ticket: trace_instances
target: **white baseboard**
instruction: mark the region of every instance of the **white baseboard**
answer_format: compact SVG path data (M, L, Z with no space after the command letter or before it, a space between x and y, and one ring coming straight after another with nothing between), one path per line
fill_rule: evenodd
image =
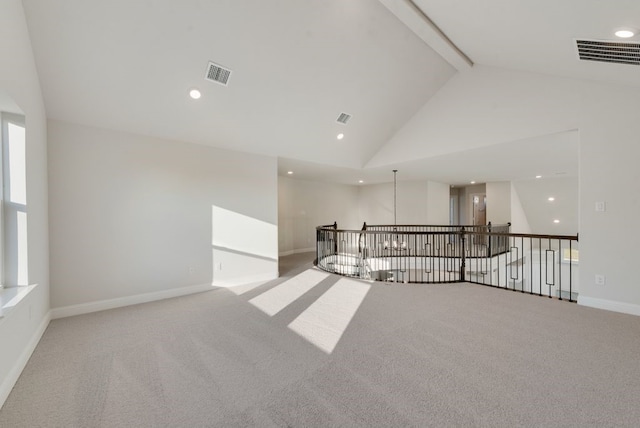
M278 253L280 257L285 256L287 256L300 253L315 252L317 248L313 247L312 247L300 249L295 250L291 250Z
M578 298L578 304L584 306L607 310L639 316L640 316L640 305L602 299L597 298L587 297L579 295Z
M226 279L222 280L214 280L212 285L215 287L230 287L252 283L259 282L265 282L273 280L279 277L278 273L265 274L262 274L250 276L245 276L237 278Z
M201 284L192 286L172 289L117 298L55 308L51 310L51 319L56 319L95 312L149 302L187 295L212 290L214 287L210 284Z
M51 312L49 311L45 316L15 364L0 386L0 408L3 406L10 393L30 358L45 331L48 326L51 319Z

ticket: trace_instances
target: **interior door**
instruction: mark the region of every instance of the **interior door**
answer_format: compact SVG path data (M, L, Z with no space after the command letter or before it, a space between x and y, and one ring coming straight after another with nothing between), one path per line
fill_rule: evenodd
M473 213L472 212L473 220L473 225L486 225L486 194L475 194L477 195L472 195Z

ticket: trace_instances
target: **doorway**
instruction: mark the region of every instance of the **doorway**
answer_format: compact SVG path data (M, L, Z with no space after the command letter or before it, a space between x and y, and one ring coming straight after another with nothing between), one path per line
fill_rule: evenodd
M472 225L486 225L486 194L471 194L472 216Z
M475 226L481 226L486 225L486 194L470 194L471 199L472 215L472 224ZM486 245L487 241L487 237L480 235L472 235L472 243L476 245Z

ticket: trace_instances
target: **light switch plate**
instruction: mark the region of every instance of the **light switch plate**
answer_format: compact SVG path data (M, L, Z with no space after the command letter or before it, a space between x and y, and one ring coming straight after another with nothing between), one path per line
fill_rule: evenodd
M606 210L606 203L603 201L597 201L599 202L595 202L595 211L600 212L605 212Z

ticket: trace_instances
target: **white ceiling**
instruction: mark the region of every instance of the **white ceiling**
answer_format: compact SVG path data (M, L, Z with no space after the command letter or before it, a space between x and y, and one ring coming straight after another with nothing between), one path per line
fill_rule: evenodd
M640 1L632 0L413 0L438 26L474 63L517 70L567 77L589 79L640 86L640 71L637 66L616 65L578 60L575 39L590 39L623 41L614 36L615 30L621 27L640 29ZM636 36L626 41L640 41L640 36Z
M517 180L513 182L531 230L535 233L569 235L575 235L579 229L578 212L579 202L578 179L574 177L551 177L541 180ZM559 223L554 223L553 219L561 219ZM548 197L553 197L554 201L549 201Z
M413 0L426 16L417 13L409 0L210 0L155 1L141 0L23 0L48 118L280 157L280 173L294 169L298 178L349 183L392 181L391 168L400 169L402 179L429 179L454 184L476 181L508 180L564 172L577 175L577 133L571 132L542 136L533 143L523 140L372 169L361 169L457 71L470 67L465 55L475 64L554 75L621 83L640 86L639 67L577 61L574 38L611 39L613 30L620 26L640 27L640 2L633 0ZM234 70L228 88L203 80L209 60ZM354 115L348 126L335 123L340 111ZM198 102L187 98L188 89L198 87L204 95ZM346 135L341 142L335 138L340 131Z
M552 134L508 143L498 144L486 147L375 168L357 169L327 166L309 162L290 159L279 159L279 175L286 175L292 170L291 177L313 181L324 181L344 184L361 185L358 180L363 180L364 184L373 184L393 181L393 168L398 170L397 181L428 180L455 185L468 185L471 181L486 182L535 179L540 174L544 179L562 177L578 177L579 136L577 130Z
M25 10L49 118L231 149L360 168L455 71L454 69L377 1L369 0L215 0L148 1L138 0L62 0L50 1L24 0ZM203 79L209 60L233 70L228 88ZM187 98L189 88L198 87L204 95L196 102ZM342 111L353 116L347 127L335 121ZM342 142L335 138L339 132L346 134Z

